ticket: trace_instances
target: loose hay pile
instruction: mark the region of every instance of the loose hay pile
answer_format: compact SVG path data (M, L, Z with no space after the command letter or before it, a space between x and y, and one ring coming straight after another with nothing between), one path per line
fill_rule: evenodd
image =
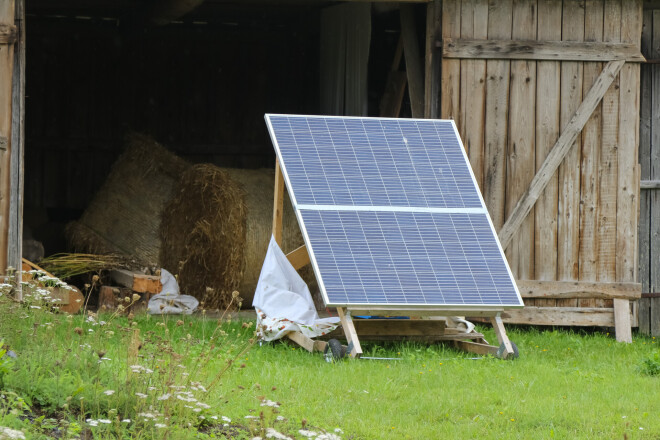
M117 159L101 189L97 192L80 219L67 225L65 233L71 249L76 252L97 254L118 253L129 256L149 265L157 263L160 250L160 243L158 232L162 209L172 196L172 190L181 175L190 165L148 136L132 133L127 139L127 147L123 154Z

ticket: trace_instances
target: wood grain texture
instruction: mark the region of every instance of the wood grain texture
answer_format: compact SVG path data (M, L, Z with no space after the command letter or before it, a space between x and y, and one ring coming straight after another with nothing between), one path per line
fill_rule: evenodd
M591 42L554 41L550 40L538 41L521 39L505 40L490 40L472 39L463 37L459 39L443 39L442 44L443 58L475 59L537 60L572 61L586 62L591 61L605 62L615 60L621 60L638 63L645 62L645 58L634 44ZM603 5L601 0L593 0L596 4ZM591 13L587 12L584 17L588 17ZM595 13L592 18L597 18Z
M660 91L660 64L659 65L645 66L650 74L650 91L644 94L650 97L650 117L652 125L650 129L648 167L649 179L660 180L660 130L658 123L660 116L660 99L655 99L656 94ZM645 292L656 292L660 287L660 243L660 194L656 191L651 191L648 197L649 201L648 211L650 244L649 259L648 288ZM660 55L660 10L656 11L650 11L652 31L649 51L653 56ZM660 315L652 319L660 320Z
M428 3L427 8L426 35L425 92L424 105L425 103L424 118L439 118L439 89L441 78L441 64L442 58L436 51L436 41L442 38L442 0L433 0Z
M525 194L534 176L536 167L535 154L535 127L536 87L536 61L512 60L511 65L509 116L509 133L507 146L505 211L508 219L519 201ZM534 276L534 214L530 209L508 244L503 243L511 270L516 278L529 279ZM537 28L537 14L536 3L525 0L514 0L512 14L514 25L511 38L527 40L536 36Z
M616 264L615 260L616 248L617 183L619 168L617 155L619 131L619 77L614 82L603 98L602 111L602 128L600 154L598 174L599 190L597 210L598 226L596 242L598 258L597 265L597 281L611 282L616 280ZM603 39L607 42L620 42L621 14L621 0L604 0L604 22Z
M537 103L544 103L536 107L536 170L539 170L559 136L560 119L560 75L561 63L556 61L538 61L537 66ZM534 207L535 213L535 279L548 281L557 279L557 239L558 177L556 171L549 180ZM561 0L538 0L538 40L556 40L561 38ZM544 306L556 306L556 300L552 299L529 300L529 305Z
M415 10L413 5L405 4L401 4L400 9L401 33L403 41L405 62L412 115L415 119L424 117L424 71L422 65L423 58L420 57L415 16Z
M484 181L482 189L483 196L495 228L498 229L504 224L505 216L506 151L509 113L509 97L510 61L504 60L488 60L486 64L487 74L486 99L486 112L484 166ZM488 22L488 38L505 39L511 39L512 17L512 0L489 1Z
M558 280L578 280L579 250L579 235L580 161L581 139L578 137L559 168L558 263ZM561 126L564 131L582 100L583 64L578 62L563 62L561 70ZM562 40L571 41L584 41L584 3L580 0L564 0L562 27ZM557 300L557 306L576 306L578 301L572 300Z
M460 121L459 117L460 113L460 60L453 60L443 59L441 71L441 107L440 114L442 119L454 119L457 125L460 126ZM442 16L442 38L460 37L460 25L461 21L460 12L460 2L456 1L443 1L442 5L443 9Z
M283 215L284 187L284 179L279 161L277 159L275 173L274 194L273 219L273 224L272 228L273 232L273 236L278 245L282 246L282 237L283 229L282 225Z
M12 96L14 61L14 44L0 44L0 147L0 193L0 273L5 273L7 266L8 258L10 213L11 187L11 156L13 149L12 142ZM0 7L0 25L8 26L14 28L14 1L4 1Z
M461 60L461 113L459 130L471 164L479 188L483 188L484 150L485 99L486 73L486 60ZM487 38L488 20L488 5L487 0L466 0L462 2L461 17L461 37Z
M614 327L614 313L612 308L561 307L526 307L525 309L519 310L508 310L503 313L502 317L505 323L527 324L538 325L559 325L582 326L591 326ZM577 300L570 300L574 302Z
M592 298L609 299L618 298L633 299L637 299L641 297L642 287L640 283L606 283L579 281L549 281L527 280L515 280L521 295L524 298L556 298L566 299L573 298L588 299Z
M597 277L597 221L598 191L599 186L598 177L598 168L600 157L601 136L602 128L602 102L594 110L581 133L582 141L580 187L581 196L579 226L579 281L595 281ZM604 10L602 0L586 0L585 5L585 42L602 41L603 37L603 16ZM583 77L583 90L589 90L597 79L603 67L602 63L591 62L584 64ZM579 299L578 305L582 307L596 307L602 305L595 299Z

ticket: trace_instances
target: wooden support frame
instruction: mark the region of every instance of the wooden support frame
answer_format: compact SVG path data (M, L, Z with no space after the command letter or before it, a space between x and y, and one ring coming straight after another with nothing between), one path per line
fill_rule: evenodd
M504 359L514 356L514 349L506 334L501 317L502 310L481 310L473 311L438 309L369 307L337 307L337 311L345 338L351 350L350 357L359 358L363 353L353 318L354 314L371 315L381 315L415 317L426 317L426 323L435 323L439 332L432 337L433 340L442 340L453 341L456 347L472 353L496 355ZM444 320L427 318L449 316L463 316L467 315L488 317L495 330L500 346L492 346L487 344L480 333L460 334L445 330ZM275 169L273 219L273 236L278 244L281 244L282 232L283 207L285 184L279 160L277 160ZM292 341L310 352L325 351L326 343L322 341L315 341L299 332L289 332L286 336ZM310 257L305 244L286 255L293 267L297 270L310 263ZM399 323L403 323L398 334L402 337L401 331L410 334L405 328L411 320L386 320L384 327L389 327L387 336L395 336L391 327Z

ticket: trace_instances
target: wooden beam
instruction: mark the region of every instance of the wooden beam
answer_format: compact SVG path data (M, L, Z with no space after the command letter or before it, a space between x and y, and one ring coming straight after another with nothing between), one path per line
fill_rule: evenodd
M646 61L636 45L632 44L595 42L555 41L543 41L455 39L447 38L437 44L442 47L444 58L485 59L508 59L531 60L566 61L588 61L605 62L619 60L637 63Z
M507 310L502 315L504 322L508 323L538 325L586 326L593 326L614 327L614 310L610 308L564 307L525 307L524 309L516 310Z
M640 189L660 189L660 180L641 180L640 183Z
M18 37L18 32L17 27L13 24L8 24L4 23L0 25L0 44L10 44L10 45L15 43Z
M609 61L578 108L534 177L526 191L518 202L498 234L501 244L504 249L509 245L514 234L525 219L546 186L570 149L584 126L623 66L624 61Z
M17 269L21 267L23 227L24 162L24 131L25 97L25 0L16 0L15 20L17 40L14 52L13 85L12 90L12 113L11 144L13 148L10 155L10 172L11 188L9 212L8 251L8 259L7 264ZM22 299L22 292L19 287L17 294L17 299Z
M12 142L12 125L13 113L12 98L14 63L14 44L0 45L0 273L5 273L8 264L8 250L10 215L10 203L12 191L11 184L11 156L13 149ZM14 0L0 2L0 24L4 35L13 35L12 40L14 42L16 33L15 22L15 7ZM8 37L4 38L9 41Z
M274 197L273 218L272 233L278 245L282 246L282 235L283 229L282 225L284 192L284 178L280 166L279 159L276 162L275 176Z
M614 311L614 321L616 340L620 342L632 343L631 320L630 301L626 299L615 298L613 301Z
M297 270L305 266L310 263L310 259L309 254L307 250L306 245L303 245L291 252L286 255L287 258L293 267Z
M358 358L362 355L362 351L361 347L354 324L352 320L350 312L341 307L337 307L337 312L339 316L346 339L349 345L352 343L353 347L349 355L354 358Z
M123 269L114 269L110 271L110 277L117 283L122 286L127 287L138 293L149 293L156 294L161 292L162 286L159 276L151 276Z
M609 299L619 298L626 299L639 299L641 296L642 285L640 283L624 282L594 282L572 281L548 281L526 280L517 280L516 283L523 298L561 299L578 298Z
M405 62L412 113L413 118L422 118L424 115L424 81L415 21L415 10L413 5L401 4L400 8L401 30L403 41Z
M489 355L496 356L498 351L499 347L486 344L468 341L454 341L454 346L459 349L463 350L470 353L481 355Z
M438 118L440 105L439 102L439 90L441 79L441 56L436 50L435 43L442 35L442 0L433 0L427 4L426 39L425 76L424 83L425 87L424 100L424 118Z

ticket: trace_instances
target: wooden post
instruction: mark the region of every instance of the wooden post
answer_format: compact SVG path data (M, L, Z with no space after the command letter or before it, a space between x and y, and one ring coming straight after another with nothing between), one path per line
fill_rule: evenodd
M354 324L351 317L350 312L341 307L337 307L337 311L349 346L352 342L353 347L350 353L351 357L358 358L362 355L362 351L357 334Z
M433 0L428 3L427 10L426 35L425 79L424 114L424 118L438 118L439 114L439 90L441 78L441 56L436 53L436 41L442 39L442 0Z
M13 147L11 153L11 189L8 240L8 266L14 267L19 272L22 267L21 260L22 254L24 171L24 129L25 99L25 0L16 0L16 6L15 19L17 31L17 39L14 57L12 100L12 138L11 143ZM19 285L16 296L18 300L22 298L22 292Z
M279 159L276 162L275 176L274 195L273 220L272 232L276 242L281 246L282 242L282 225L283 211L284 189L284 178L280 166Z
M11 180L12 129L12 90L13 84L15 27L14 23L15 13L14 0L0 2L0 27L9 30L7 40L0 42L0 273L5 273L8 262L8 241L10 218Z

